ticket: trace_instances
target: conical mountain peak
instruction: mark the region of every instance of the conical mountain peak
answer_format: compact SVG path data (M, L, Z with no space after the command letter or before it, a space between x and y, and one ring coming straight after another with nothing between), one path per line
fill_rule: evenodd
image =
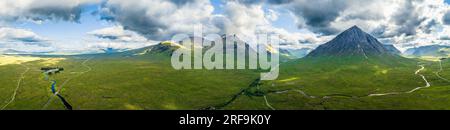
M335 37L334 39L322 45L321 45L309 54L308 57L325 56L362 56L367 58L369 56L375 55L390 54L384 46L375 38L358 27L357 26L353 26Z
M356 25L353 26L347 30L352 30L364 32L365 31L361 31L363 30L361 29Z

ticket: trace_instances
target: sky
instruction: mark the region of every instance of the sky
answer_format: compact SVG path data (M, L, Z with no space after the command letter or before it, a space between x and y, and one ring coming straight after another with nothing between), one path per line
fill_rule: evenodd
M170 40L173 35L181 33L191 34L196 26L202 25L204 34L235 34L247 42L254 42L257 34L279 34L282 40L281 47L294 49L305 48L313 48L325 43L346 29L356 25L377 38L384 44L392 44L403 51L409 48L428 45L450 45L450 0L313 0L175 0L34 0L1 0L0 5L0 53L41 53L64 54L97 53L106 48L112 48L120 50L133 49L156 44L162 41Z

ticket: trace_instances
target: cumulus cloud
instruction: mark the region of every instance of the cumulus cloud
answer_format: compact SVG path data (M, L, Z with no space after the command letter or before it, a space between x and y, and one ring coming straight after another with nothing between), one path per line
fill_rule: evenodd
M211 4L209 0L191 0L185 1L173 0L169 1L165 0L129 0L125 1L121 0L110 0L104 3L100 13L103 19L111 20L119 23L128 30L132 30L150 39L157 40L165 40L170 39L172 35L179 33L193 32L195 25L210 25L209 23L213 15L214 8ZM204 31L209 32L216 32L220 31L214 27L206 27Z
M445 35L443 29L446 23L446 18L448 15L449 5L442 0L409 0L405 1L393 0L347 0L343 1L333 0L316 0L312 1L306 0L292 0L279 3L266 1L267 5L280 6L293 14L299 29L307 29L317 34L333 36L342 31L354 25L357 25L373 35L390 44L408 44L415 43L423 45L427 43L443 43L439 35Z
M308 0L297 0L287 6L298 18L299 24L298 22L299 27L306 27L311 30L317 32L328 34L333 34L339 32L331 27L330 26L331 22L335 21L340 15L348 5L347 1L325 0L316 0L312 1Z
M41 22L47 20L62 20L67 21L78 22L84 6L91 4L99 3L102 0L19 0L21 1L13 0L3 0L0 4L0 16L1 20L0 21L4 23L20 21L28 21Z
M264 10L262 10L262 5L253 5L249 7L245 5L238 2L233 2L231 1L226 3L224 10L224 15L227 20L224 20L229 22L223 29L224 29L225 33L229 34L248 35L246 36L254 35L257 28L262 26L266 26L270 23L269 22L266 18L266 16Z
M42 46L44 47L49 46L49 43L47 39L40 36L31 31L23 29L12 28L6 27L0 27L0 41L5 44L6 43L21 43L27 45L33 45Z
M276 5L289 3L295 0L233 0L239 2L245 5L249 5L258 4L264 3L266 2L272 4L276 4Z
M95 38L87 40L91 47L97 46L101 47L112 46L120 48L136 47L143 45L138 43L148 43L152 40L161 41L170 39L176 33L192 33L195 26L203 25L203 33L237 34L246 41L254 42L255 35L260 33L273 34L279 34L284 45L305 46L313 46L325 42L340 32L352 26L356 25L385 42L391 44L401 44L407 46L415 44L438 43L448 43L450 20L449 5L442 0L408 0L404 1L396 0L273 0L234 0L222 1L220 6L214 7L209 0L75 0L3 0L0 4L0 25L4 22L25 21L40 22L48 20L79 22L81 16L87 5L98 4L98 15L100 19L109 21L118 26L91 31L86 34ZM26 36L12 35L20 33L0 33L0 36L6 34L2 39L26 44L39 43L45 39L29 32ZM291 15L299 30L292 32L288 32L286 28L274 27L273 23L279 20L286 20L281 17ZM215 8L223 8L216 12ZM4 32L15 32L8 30Z
M105 39L113 41L122 42L147 42L147 39L144 37L132 31L126 30L121 26L112 26L114 27L110 27L96 30L89 32L88 33L88 34L96 37L101 39Z
M435 16L439 16L440 13L447 8L443 0L410 0L406 1L386 0L347 0L343 1L329 0L317 0L313 1L305 0L294 0L284 6L296 16L298 26L301 28L307 28L317 33L330 34L335 34L343 30L356 24L369 31L380 30L380 28L386 28L381 30L391 31L389 35L402 35L400 34L413 35L416 33L416 29L434 19L436 20Z
M6 27L0 27L0 53L34 53L49 52L55 49L51 46L52 45L48 39L38 35L30 30L14 28Z
M121 51L129 49L139 48L158 43L155 41L151 41L137 33L129 30L125 30L124 27L120 26L116 25L118 26L114 26L100 29L91 31L87 33L90 37L91 36L95 37L95 39L86 39L86 40L89 44L86 45L86 50L91 50L91 52L100 52L105 50L106 49L114 51Z
M268 13L266 16L269 20L274 21L278 20L279 14L279 13L271 9L270 10L269 8Z
M266 1L248 1L242 0L224 1L223 10L223 14L213 14L214 8L208 0L172 1L152 1L136 0L128 1L110 0L102 5L100 12L102 19L119 23L126 30L130 30L138 33L148 39L155 40L169 40L174 34L181 33L192 33L196 25L202 25L204 34L215 33L232 35L236 34L244 41L255 43L256 35L260 33L273 33L280 34L284 42L295 43L299 41L308 42L318 42L317 37L313 33L304 35L300 33L293 34L283 29L273 27L270 22L278 20L279 13L275 10L269 9L265 9L263 3ZM118 37L108 35L96 35L99 37L114 39ZM269 1L275 4L282 4L290 1Z

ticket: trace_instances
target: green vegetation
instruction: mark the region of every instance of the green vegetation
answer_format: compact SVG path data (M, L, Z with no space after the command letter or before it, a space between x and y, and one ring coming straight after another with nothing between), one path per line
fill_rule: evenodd
M390 57L370 57L367 61L357 57L338 58L334 57L326 57L293 61L282 65L279 80L264 82L261 87L266 96L270 106L276 109L292 109L296 110L311 109L317 109L321 110L326 109L338 110L345 109L446 109L450 109L449 101L450 97L448 94L450 82L444 80L437 77L435 72L439 71L439 63L430 61L412 60L404 58ZM427 68L420 72L427 78L432 87L419 90L413 93L405 93L415 88L425 86L426 82L419 76L413 73L420 68L418 64L423 64ZM246 109L249 107L241 104L251 104L257 100L249 98L242 98L238 104L229 107L232 109ZM444 69L450 67L450 61L444 61L443 64L444 71L440 73L442 77L446 77L450 78L450 70ZM387 93L393 92L398 92L402 94L369 97L370 94ZM259 102L264 103L264 98L258 97ZM267 105L264 109L270 109Z
M57 88L61 87L61 84L66 83L60 93L70 102L74 109L143 109L199 109L217 105L227 101L234 93L238 92L259 76L256 72L245 70L240 71L230 70L216 70L212 71L204 70L175 70L171 68L170 60L167 56L153 55L147 55L131 57L125 56L109 56L94 57L86 56L67 57L67 59L54 66L63 66L65 71L50 77L58 81ZM24 64L31 68L31 72L27 73L22 85L20 87L19 92L15 101L9 105L6 109L64 109L63 105L57 98L53 98L46 108L44 107L52 96L49 82L45 80L40 70L41 65L40 62L32 62ZM6 66L0 66L0 70L3 72L0 81L3 85L0 99L6 102L12 93L19 77L18 72L24 71L22 66L18 65L10 65ZM88 73L88 67L93 68ZM86 62L88 58L94 58Z
M258 70L175 70L171 67L169 55L163 54L159 55L155 54L132 55L128 53L114 55L99 55L65 56L66 60L61 61L52 66L64 67L64 71L58 74L52 75L51 78L57 81L57 89L61 88L60 93L72 105L74 110L105 110L128 109L132 110L155 109L173 110L186 109L192 110L205 109L229 109L270 110L272 106L275 109L313 110L332 109L450 109L450 94L450 83L438 77L435 72L440 71L439 62L384 56L367 58L353 57L338 58L334 57L306 58L282 63L280 67L280 76L278 80L272 81L262 81L256 80L260 77ZM32 61L20 65L14 64L0 66L1 75L0 76L0 100L2 106L10 100L22 73L29 67L30 71L25 74L14 101L7 106L5 110L34 110L47 109L65 110L64 106L59 99L52 94L50 87L51 83L45 80L40 68L44 66L42 61ZM413 93L372 97L367 95L377 93L404 92L425 85L425 81L419 76L414 74L421 64L425 65L425 69L421 73L430 81L431 87ZM443 63L443 71L438 74L444 78L450 78L450 61L446 59Z

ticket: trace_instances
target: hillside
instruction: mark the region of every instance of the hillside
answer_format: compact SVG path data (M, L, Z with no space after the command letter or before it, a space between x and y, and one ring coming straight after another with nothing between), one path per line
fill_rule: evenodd
M411 109L424 108L414 102L403 98L410 96L415 98L415 95L404 93L426 85L426 82L418 75L424 71L419 65L424 65L425 70L434 68L422 61L404 58L396 54L392 53L387 49L375 38L364 32L357 27L353 27L348 30L343 32L334 39L319 47L304 58L284 63L280 65L280 76L278 80L272 81L266 81L259 85L260 89L256 88L249 90L255 95L261 95L247 98L241 98L236 101L238 105L228 107L235 109L248 108L243 104L252 104L255 98L266 102L269 109L292 109L296 110L301 109L398 109L407 106ZM390 103L402 104L398 106L389 105ZM402 98L403 100L395 100L388 97L397 98ZM433 79L429 74L426 78ZM384 95L382 96L370 96L372 95ZM437 102L434 106L439 106Z

